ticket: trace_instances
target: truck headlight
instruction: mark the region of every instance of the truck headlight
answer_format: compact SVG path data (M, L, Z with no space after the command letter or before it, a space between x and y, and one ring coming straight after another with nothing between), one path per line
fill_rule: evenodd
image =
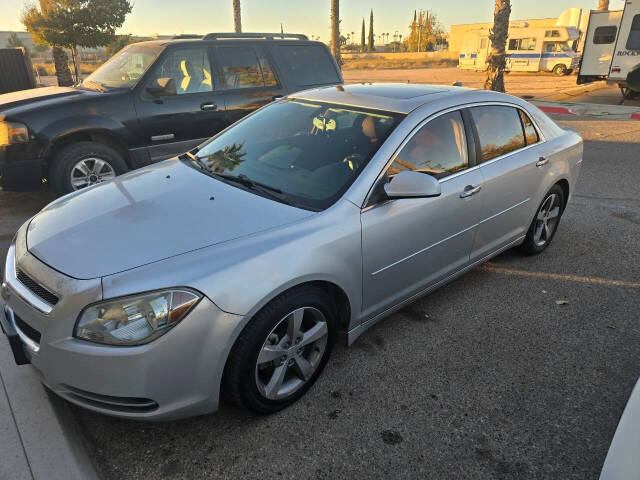
M74 331L74 337L97 343L113 345L139 345L147 343L164 334L182 320L202 297L199 293L186 289L169 289L110 300L91 305L84 309L77 322Z
M27 142L29 139L28 129L24 124L16 122L12 122L0 121L0 146Z

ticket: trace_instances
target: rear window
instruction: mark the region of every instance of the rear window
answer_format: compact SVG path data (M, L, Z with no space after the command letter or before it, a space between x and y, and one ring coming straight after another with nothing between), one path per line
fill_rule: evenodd
M640 50L640 14L636 14L633 19L626 45L626 50Z
M594 33L593 44L610 44L615 42L617 31L617 26L602 26L596 28Z
M327 49L321 45L279 45L279 50L282 62L294 84L301 87L333 83L339 83L340 79Z
M480 161L484 162L518 149L525 146L525 138L519 114L515 108L502 106L488 106L484 107L477 107L471 108L472 116L475 123L478 134L481 150L482 160Z

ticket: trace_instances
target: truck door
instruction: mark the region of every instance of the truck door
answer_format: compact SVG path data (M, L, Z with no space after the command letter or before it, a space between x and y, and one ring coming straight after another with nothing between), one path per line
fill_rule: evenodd
M614 53L618 30L622 16L622 11L608 11L604 12L591 12L589 23L587 29L578 80L578 83L586 83L582 77L605 77L608 75Z

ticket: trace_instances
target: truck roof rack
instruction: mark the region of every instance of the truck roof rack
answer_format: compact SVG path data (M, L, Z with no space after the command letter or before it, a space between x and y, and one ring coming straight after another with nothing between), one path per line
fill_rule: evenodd
M204 36L202 40L212 40L235 39L262 39L266 40L283 39L287 39L308 40L307 36L303 34L277 33L209 33Z
M202 36L198 34L178 34L180 35L175 35L170 38L174 39L192 39L201 38Z

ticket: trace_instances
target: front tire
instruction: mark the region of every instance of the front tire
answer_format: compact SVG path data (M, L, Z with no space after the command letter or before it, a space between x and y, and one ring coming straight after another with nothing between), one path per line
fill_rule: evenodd
M569 71L565 64L558 64L553 67L552 71L555 75L559 76L563 76L568 74Z
M128 171L127 165L123 158L115 149L100 143L88 141L84 141L67 145L55 155L50 170L49 180L56 192L61 195L95 184L111 179Z
M560 186L556 184L547 192L542 201L530 226L524 241L519 248L523 252L529 254L536 254L540 253L546 249L553 239L557 230L565 205L564 191Z
M336 326L336 315L331 298L321 289L309 286L291 290L276 298L256 314L239 336L228 358L223 377L223 394L236 405L263 414L274 413L287 407L302 397L318 378L327 362L333 346Z

